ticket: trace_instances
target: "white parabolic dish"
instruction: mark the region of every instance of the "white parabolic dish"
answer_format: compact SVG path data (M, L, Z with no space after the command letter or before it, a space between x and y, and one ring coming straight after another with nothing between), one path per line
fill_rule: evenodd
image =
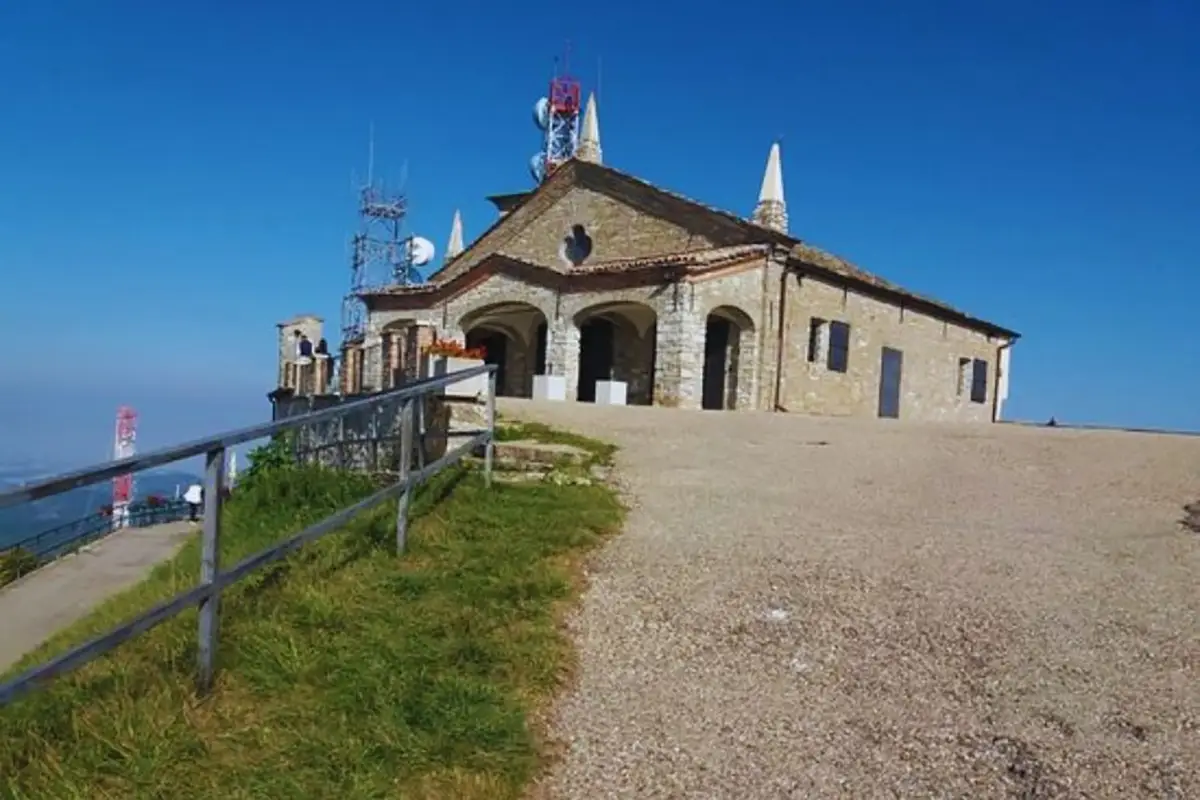
M533 115L535 124L539 129L546 130L549 120L549 100L545 97L541 97L535 104L533 110Z
M422 266L428 264L434 259L435 253L435 246L431 241L423 237L417 236L413 236L408 242L410 262L415 266Z

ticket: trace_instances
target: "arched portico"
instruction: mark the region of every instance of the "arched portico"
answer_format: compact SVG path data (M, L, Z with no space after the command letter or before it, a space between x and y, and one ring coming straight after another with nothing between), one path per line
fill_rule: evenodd
M497 365L497 393L503 396L528 397L532 394L533 376L545 372L548 324L543 312L535 306L521 302L501 302L476 309L462 316L458 328L464 332L465 344L468 348L484 348L486 362Z
M652 307L639 302L621 301L589 306L575 315L573 321L579 332L579 347L575 386L571 388L579 401L595 402L596 381L613 380L626 383L626 400L628 404L651 405L653 400L657 314Z
M748 314L732 306L719 306L711 311L706 317L702 394L702 408L718 410L744 410L752 407L755 353L754 324Z

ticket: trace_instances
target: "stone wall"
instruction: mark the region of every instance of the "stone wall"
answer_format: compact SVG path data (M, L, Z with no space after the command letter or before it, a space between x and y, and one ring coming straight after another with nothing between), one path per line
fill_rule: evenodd
M378 311L371 313L371 330L420 321L435 325L440 338L462 339L481 311L516 303L536 312L526 319L547 323L546 372L565 377L569 399L574 397L579 378L579 326L594 313L634 321L633 328L618 324L613 377L628 382L628 401L698 409L703 401L706 324L711 314L733 322L733 336L726 350L728 407L836 415L877 416L882 347L903 352L900 416L913 419L992 420L1000 340L901 306L842 288L825 279L788 272L782 249L749 268L743 265L667 284L581 292L561 291L496 273L445 302L420 311ZM574 225L583 225L592 247L586 263L709 248L713 241L591 190L577 186L536 198L513 214L511 230L487 233L471 262L498 251L561 273L573 269L563 257L562 244ZM824 350L816 361L809 361L809 322L813 318L850 323L849 366L845 374L828 369ZM532 379L528 342L519 344L510 338L511 361L506 363L506 394L525 394ZM977 359L987 362L988 386L985 402L973 402L963 366ZM466 261L452 265L455 273L470 266Z
M991 421L1000 341L984 334L842 288L813 277L792 275L787 278L784 326L784 368L781 405L789 411L814 414L877 417L879 401L881 349L886 346L903 352L900 417L907 419L930 420ZM833 372L827 366L828 341L823 341L816 361L809 361L810 320L814 319L843 321L851 324L847 372ZM963 359L982 359L988 363L988 387L985 402L971 402L969 381L964 385L960 364Z
M571 264L562 257L563 239L571 234L574 226L581 224L592 244L590 255L583 263L647 256L709 248L714 245L711 241L680 226L643 213L603 194L581 187L574 187L501 247L499 252L530 262L567 270Z
M298 463L319 464L330 468L372 472L396 472L399 464L401 429L401 401L383 400L378 404L331 421L306 425L292 433L293 452ZM450 425L450 406L441 396L428 396L420 400L426 439L424 456L426 463L441 457L447 450L447 432ZM281 397L273 400L273 419L285 419L361 400L361 396L322 395Z

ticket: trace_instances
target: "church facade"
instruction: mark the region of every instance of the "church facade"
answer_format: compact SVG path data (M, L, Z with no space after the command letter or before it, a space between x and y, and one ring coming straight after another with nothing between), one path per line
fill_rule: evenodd
M500 394L530 397L536 374L564 377L569 401L593 401L596 381L625 381L628 402L691 409L768 410L827 415L876 416L926 420L991 421L998 418L1008 389L1009 352L1019 334L905 290L789 234L779 146L771 147L757 207L749 220L710 208L602 164L595 100L589 97L578 153L529 193L492 198L501 212L498 222L464 248L457 214L446 261L425 285L379 287L361 295L369 313L365 338L342 346L340 378L343 395L387 389L414 374L421 349L435 339L452 339L486 349L488 362L497 363Z

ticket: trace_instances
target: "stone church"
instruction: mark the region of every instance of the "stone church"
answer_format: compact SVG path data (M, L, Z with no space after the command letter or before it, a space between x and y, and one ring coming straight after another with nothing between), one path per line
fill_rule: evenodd
M789 232L779 144L770 147L756 208L748 220L657 187L603 164L595 96L588 98L577 154L530 192L492 197L500 219L465 248L457 213L444 262L426 284L376 288L361 295L368 311L366 336L343 345L339 380L342 395L387 389L414 375L421 348L437 337L486 348L487 361L498 364L499 394L530 397L537 374L564 377L568 401L595 401L597 381L624 381L628 403L695 409L770 410L825 415L876 416L923 420L993 421L999 417L1008 389L1009 352L1019 334L902 288L803 241ZM310 318L280 325L281 343L297 330L320 322ZM286 368L281 344L281 383Z

